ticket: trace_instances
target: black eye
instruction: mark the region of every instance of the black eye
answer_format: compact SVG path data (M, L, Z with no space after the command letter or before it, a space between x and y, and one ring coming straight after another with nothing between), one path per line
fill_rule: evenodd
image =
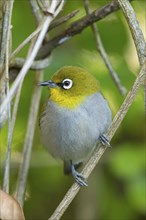
M73 81L70 79L64 79L62 82L62 84L63 88L67 90L71 88L73 84Z

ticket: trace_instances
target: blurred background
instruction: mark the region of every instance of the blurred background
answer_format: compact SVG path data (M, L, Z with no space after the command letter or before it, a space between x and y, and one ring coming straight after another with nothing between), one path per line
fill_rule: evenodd
M129 111L111 142L112 148L107 149L97 166L92 173L88 180L88 187L83 187L80 191L61 219L78 220L91 220L95 219L100 220L141 220L145 219L146 205L146 194L145 167L146 163L145 144L145 128L143 88L141 88L138 93ZM39 131L39 127L37 124L35 134L32 154L30 168L28 178L24 208L26 219L32 219L39 220L48 219L58 205L73 182L72 177L64 176L63 171L62 163L52 158L46 151L40 142ZM94 38L90 26L81 33L75 36L66 43L54 50L52 54L52 60L50 66L45 70L44 79L49 79L54 72L63 66L68 65L74 65L82 67L86 69L94 75L101 83L101 90L108 101L113 113L113 118L119 109L125 97L121 96L109 74L100 56L96 50ZM123 85L129 90L131 87L140 69L134 44L128 27L122 12L118 11L101 20L97 23L103 44L108 54L109 58ZM35 81L34 74L31 70L25 79L20 100L18 115L13 138L11 168L11 193L15 194L17 184L18 172L22 154L22 149L24 141L31 98L31 94ZM35 30L35 20L32 14L28 0L15 0L12 23L13 50L30 34ZM70 21L58 28L54 29L50 32L50 39L66 27L72 22L84 16L85 12L82 1L76 0L66 2L64 9L59 16L62 16L78 8L80 12ZM133 1L132 4L142 29L146 38L146 2L143 0L139 1ZM7 123L2 130L0 135L1 155L1 184L3 177L3 166L5 157L7 140ZM90 1L92 9L97 9L111 1L94 0ZM48 91L44 88L42 92L42 96L40 106L42 106L48 95ZM27 51L28 45L18 55L25 58Z

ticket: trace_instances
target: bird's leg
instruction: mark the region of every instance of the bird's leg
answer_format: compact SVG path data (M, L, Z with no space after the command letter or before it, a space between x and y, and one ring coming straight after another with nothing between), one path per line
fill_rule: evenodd
M106 135L101 134L103 135L100 135L99 139L102 145L108 145L108 147L111 147L109 140L104 136Z
M84 181L85 179L85 177L80 173L75 170L75 166L71 163L71 172L73 176L74 177L76 182L81 186L88 186L86 182Z

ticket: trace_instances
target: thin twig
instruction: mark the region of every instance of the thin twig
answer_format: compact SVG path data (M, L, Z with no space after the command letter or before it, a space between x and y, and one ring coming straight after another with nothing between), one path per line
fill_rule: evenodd
M23 152L22 163L20 166L18 178L18 182L17 191L16 195L17 199L21 205L22 206L23 206L25 193L26 185L27 181L27 177L30 164L31 153L32 149L34 135L36 122L38 111L41 94L41 90L39 93L38 87L36 87L37 82L35 84L35 85L32 97L31 102L27 127L25 138L25 140L23 148ZM28 58L30 54L31 56L31 53L37 40L37 36L36 36L32 39L28 52ZM40 72L36 72L36 81L42 81L41 80L43 79L43 71L38 71ZM34 114L33 115L34 104L35 106ZM30 131L31 133L31 138L30 135ZM39 23L37 22L38 24L36 25L39 25Z
M3 20L3 27L1 27L3 31L2 32L1 40L0 44L1 42L0 57L0 73L1 75L2 74L1 68L2 69L3 69L5 61L6 51L6 46L8 39L8 33L10 28L9 23L10 15L9 17L8 11L9 3L5 2L1 3L4 5L2 5L3 9L3 12L5 12L3 16L4 17ZM2 76L0 75L0 77Z
M27 130L24 144L23 153L23 160L20 168L18 184L17 193L17 199L21 206L23 206L25 191L26 186L27 178L30 162L32 147L33 143L33 139L36 125L37 117L39 106L40 99L41 95L41 91L39 87L36 86L38 84L36 83L34 90L30 107L30 112L27 126ZM42 71L39 71L35 74L37 74L37 82L42 81L43 77Z
M78 34L87 27L93 23L102 19L112 13L118 10L120 8L115 0L100 9L98 9L91 13L93 15L88 15L71 24L69 28L68 28L60 34L55 37L51 40L46 43L41 47L37 56L37 59L43 59L49 55L53 49L54 49L58 46L62 45L64 43L72 37L77 34ZM40 31L38 30L36 30L24 41L20 47L21 48L16 49L14 53L13 51L12 57L14 58L15 56L22 48L26 44ZM32 2L36 2L34 1L32 0ZM133 1L135 0L131 0L129 1ZM16 51L17 50L19 51Z
M82 31L82 29L87 27L88 26L92 23L101 19L105 17L111 13L119 9L119 8L118 4L114 1L109 4L105 6L100 9L96 10L93 13L92 11L92 15L86 16L78 21L75 22L71 24L71 25L65 32L65 36L62 36L63 39L67 40L67 38L66 38L70 33L71 32L73 37L76 33L77 34ZM26 44L39 32L41 27L35 31L26 39L25 40L18 48L16 52L16 50L12 53L11 57L12 55L11 59L15 57L16 55L22 48ZM40 54L39 53L38 58L41 59L45 57L48 56L48 52L47 52L46 56ZM41 50L45 49L45 47L47 51L48 49L46 48L47 44L51 44L50 40ZM63 43L63 40L61 39L59 39L59 41ZM33 3L35 3L37 2L32 0ZM71 31L72 27L74 29ZM53 41L52 43L54 44L55 42ZM34 12L37 13L37 10ZM52 23L50 26L53 25ZM53 46L56 47L56 45Z
M30 0L30 4L32 8L33 13L36 21L37 25L41 23L41 22L44 18L45 16L42 10L39 5L39 1L41 0L37 1L38 0L33 1L35 0ZM48 35L46 33L45 39L44 37L44 41L48 41L49 39ZM50 25L49 28L50 30Z
M79 11L80 10L75 10L70 13L60 18L53 21L52 22L49 28L49 31L61 25L69 20L75 16Z
M114 0L112 2L106 5L99 9L97 9L90 14L91 15L87 15L75 22L74 22L66 29L52 39L46 43L41 47L37 56L37 59L42 59L51 53L52 50L68 41L70 38L77 34L81 33L82 31L93 23L98 21L104 18L110 14L118 10L119 8L119 7L118 3ZM129 0L132 1L134 0Z
M127 113L137 93L139 88L144 82L144 78L146 71L146 63L145 63L142 68L133 85L131 90L126 97L118 112L114 118L112 123L108 131L106 136L108 139L110 141L117 130L122 121ZM49 219L50 220L59 220L70 204L80 189L81 187L76 183L74 183L68 191L61 202L52 215ZM92 171L95 167L104 153L105 151L108 147L107 146L103 146L100 144L98 144L98 146L95 151L93 155L85 166L82 172L83 175L87 178L88 178Z
M33 138L35 130L38 110L40 100L41 92L38 87L35 86L34 92L32 98L30 109L30 112L28 122L27 129L24 146L23 149L23 159L22 164L19 171L19 176L17 192L17 199L21 205L22 206L23 206L25 193L27 178L30 162L32 147L33 142ZM31 43L28 54L28 56L30 55L36 42L37 42L37 38L34 38L32 42ZM42 81L43 79L43 73L44 72L40 71L38 72L37 73L37 81ZM35 110L34 108L35 105ZM31 132L31 137L30 135Z
M7 78L5 70L5 66L6 52L6 46L8 39L8 34L10 26L8 25L9 21L9 12L7 8L8 4L9 3L3 2L1 0L0 5L0 14L1 18L0 23L0 106L6 96L6 88L8 84L7 83ZM1 128L8 117L8 113L9 109L7 107L9 106L7 105L0 118L0 126Z
M79 11L80 10L75 10L66 15L53 21L52 22L49 28L49 31L53 29L66 22L75 16ZM33 13L35 17L37 22L40 23L40 20L41 22L43 16L42 15L40 8L41 6L42 11L44 11L44 6L41 5L43 4L40 5L40 1L38 1L30 0L31 8L32 6ZM46 10L46 5L45 8ZM38 4L39 2L39 6Z
M38 2L35 0L36 1L32 0L28 0L30 1L31 8L32 6L32 11L35 17L35 19L37 23L37 24L41 22L44 16L43 16L39 6L38 7Z
M95 40L96 44L96 48L99 52L106 66L109 71L110 75L112 78L115 84L119 91L122 95L125 95L127 91L125 87L122 85L120 80L117 74L114 70L111 63L108 58L108 56L106 52L102 43L98 29L95 23L94 22L91 26L92 30ZM89 4L89 0L84 0L84 5L87 15L89 15L91 13Z
M6 33L7 31L6 37L5 54L5 67L4 71L5 75L6 91L7 95L9 91L9 62L10 44L11 44L10 39L10 30L12 14L13 6L14 1L13 0L11 1L7 1L4 3L5 11L4 24L4 28L6 28ZM9 193L10 172L10 168L11 150L11 138L12 134L11 125L11 108L10 104L12 103L8 103L7 107L8 115L8 137L7 148L5 164L4 169L4 173L3 190L8 193Z
M58 2L57 0L53 0L51 3L50 10L50 16L49 14L43 23L43 26L40 32L35 45L30 56L28 57L27 58L25 63L16 79L11 88L9 93L6 98L3 102L0 109L0 115L1 115L7 105L12 99L15 94L22 79L24 78L33 62L42 43L49 26L51 22L58 14L62 8L64 3L64 0L61 1L59 7L56 9Z
M11 55L10 60L12 60L21 50L25 45L31 41L31 38L32 40L34 36L35 37L40 31L42 27L41 26L39 27L25 39L13 52Z
M18 107L20 99L21 91L23 83L23 81L21 81L21 84L20 84L18 89L17 92L15 99L13 110L12 114L11 123L9 136L8 141L8 145L11 146L12 142L13 135L14 129L15 124L18 110ZM5 179L6 177L6 180L7 178L8 180L7 175L4 176L7 176L3 178Z
M42 27L43 24L40 24L35 31L30 34L17 48L13 51L10 57L10 62L13 58L14 60L14 58L21 50L24 46L28 43L41 31Z
M146 74L145 74L144 87L144 103L145 117L145 122L146 120Z
M47 14L49 5L51 3L49 1L39 0L37 0L37 2L40 8L44 14Z
M20 51L24 46L28 43L41 31L42 27L44 24L45 23L41 22L40 23L36 30L29 35L19 46L15 49L11 55L10 60L12 60ZM36 5L36 1L32 0L29 1L34 4L31 5L35 7ZM37 12L37 10L33 10L35 11L36 14ZM38 15L34 16L37 17L37 16ZM38 18L37 21L39 20Z
M40 31L42 27L42 24L40 24L40 26L32 33L15 49L12 53L10 57L10 61L11 59L14 64L14 61L13 60L16 55L20 52L22 48L34 38ZM79 11L80 10L76 10L63 17L60 17L62 18L55 20L57 21L52 22L49 28L49 30L50 30L60 25L61 24L62 24L70 19L76 15ZM30 2L33 6L33 4L36 5L37 2L33 0L30 0ZM33 7L33 8L36 14L38 12L36 8L36 11L34 8L35 6ZM17 68L17 63L15 67L15 64L12 65L16 68ZM39 21L40 19L41 18L36 19ZM36 17L39 15L37 14L35 17ZM33 67L32 69L34 69Z
M135 13L129 1L127 0L117 0L121 8L129 26L129 28L131 31L132 36L134 41L137 52L138 57L141 65L145 62L146 58L146 44L143 33L140 26Z
M51 58L49 57L46 58L42 60L38 60L34 61L33 62L30 68L32 70L41 70L47 68L51 61ZM23 58L14 58L11 62L9 66L11 68L15 67L16 68L21 69L23 66L25 62L25 59Z
M16 95L14 106L13 109L13 111L11 119L11 123L9 123L8 141L8 149L10 150L8 150L6 158L9 158L6 161L6 163L8 163L10 159L11 148L13 135L15 123L16 122L16 118L18 109L18 106L20 98L21 90L22 86L22 82L21 85L20 84ZM10 172L10 163L9 166L7 170L9 171L6 172L5 170L4 181L3 187L4 191L8 193L9 189L9 180L8 176Z

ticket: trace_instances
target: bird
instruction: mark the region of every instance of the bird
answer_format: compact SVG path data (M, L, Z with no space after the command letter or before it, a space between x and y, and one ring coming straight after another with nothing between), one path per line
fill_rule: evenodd
M108 103L100 91L100 83L95 77L86 70L80 67L74 66L64 66L55 73L50 80L38 83L39 86L46 86L49 90L49 96L45 104L39 120L40 134L41 142L52 156L57 159L61 159L64 164L64 174L69 174L71 173L77 183L81 186L87 186L86 178L81 173L77 171L77 168L91 155L95 148L98 141L101 141L101 144L111 146L105 134L112 120L112 114Z

